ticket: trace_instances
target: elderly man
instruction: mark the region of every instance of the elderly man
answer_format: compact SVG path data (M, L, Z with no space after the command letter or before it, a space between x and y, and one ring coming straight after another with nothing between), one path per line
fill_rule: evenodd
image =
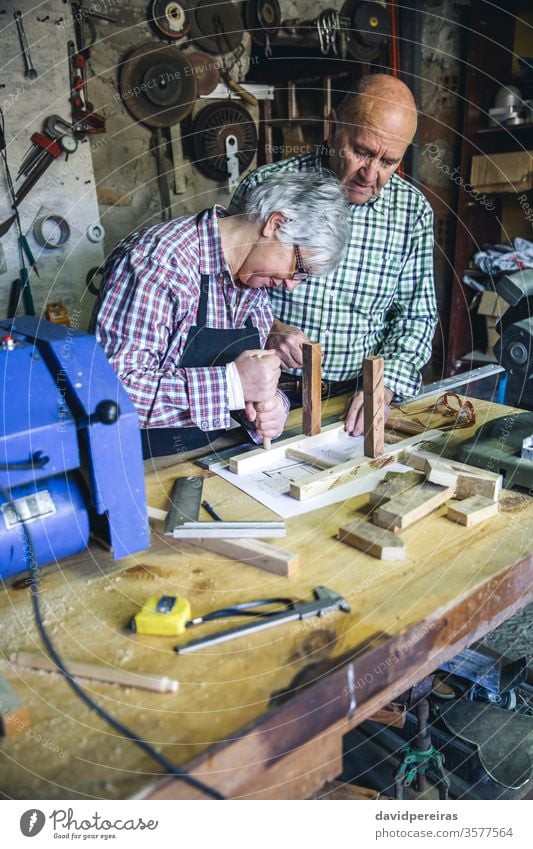
M274 317L266 289L291 291L310 275L325 275L337 265L347 245L349 203L337 177L310 172L269 178L248 193L241 215L229 215L221 206L152 227L120 242L107 262L94 324L96 335L138 411L142 432L144 457L170 454L198 447L222 434L230 425L230 412L245 409L247 419L255 425L255 442L282 433L289 406L286 397L277 390L281 362L274 351L262 351Z
M300 389L299 370L302 364L302 343L308 339L322 343L325 390L330 394L358 390L363 357L377 354L385 359L386 403L416 394L420 383L420 369L429 359L436 318L436 309L433 280L433 214L423 194L395 173L416 129L416 106L408 87L391 76L377 74L362 78L331 116L327 143L315 154L299 156L257 169L240 184L229 208L236 211L248 191L272 174L332 170L345 186L350 202L351 234L348 249L337 269L326 277L313 276L298 293L273 292L271 298L276 319L266 347L277 352L284 370L279 386L298 393ZM355 391L345 417L345 430L357 436L363 432L362 391Z

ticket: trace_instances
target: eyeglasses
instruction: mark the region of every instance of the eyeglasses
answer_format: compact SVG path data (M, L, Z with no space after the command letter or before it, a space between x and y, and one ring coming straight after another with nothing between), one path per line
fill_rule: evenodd
M296 271L292 275L291 279L300 281L305 280L309 277L309 273L306 269L303 260L300 248L297 244L293 244L296 261Z

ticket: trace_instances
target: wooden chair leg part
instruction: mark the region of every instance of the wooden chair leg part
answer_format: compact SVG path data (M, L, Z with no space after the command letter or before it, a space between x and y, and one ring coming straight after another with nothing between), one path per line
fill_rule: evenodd
M304 435L311 436L321 433L321 347L319 343L303 343L303 350L302 400L303 408L303 415L302 422Z
M364 423L364 455L372 458L380 457L384 452L384 359L376 357L368 357L363 360Z

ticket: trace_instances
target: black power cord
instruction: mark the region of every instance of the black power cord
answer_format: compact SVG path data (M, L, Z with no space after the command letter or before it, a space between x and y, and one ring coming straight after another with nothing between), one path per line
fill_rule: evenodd
M60 655L53 645L42 619L40 584L40 570L36 561L31 537L26 524L20 515L16 505L1 486L0 490L6 502L10 503L23 530L28 548L29 556L27 565L31 575L30 588L32 599L32 604L36 625L43 643L49 655L71 688L85 704L120 734L131 741L166 769L168 773L178 778L216 800L226 800L225 796L177 767L173 762L160 753L150 744L121 722L115 718L89 696L73 677L66 667Z

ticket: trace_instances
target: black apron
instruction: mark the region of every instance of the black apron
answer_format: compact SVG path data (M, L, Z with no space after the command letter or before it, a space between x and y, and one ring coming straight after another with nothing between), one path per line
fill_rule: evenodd
M207 326L207 314L210 279L209 275L201 275L200 284L200 298L195 326L190 327L184 351L179 363L178 368L195 368L224 366L233 361L244 351L261 348L259 332L248 317L244 327L233 329L211 328ZM213 441L225 432L225 429L208 431L193 427L151 428L141 430L143 453L143 458L175 454L196 449Z

